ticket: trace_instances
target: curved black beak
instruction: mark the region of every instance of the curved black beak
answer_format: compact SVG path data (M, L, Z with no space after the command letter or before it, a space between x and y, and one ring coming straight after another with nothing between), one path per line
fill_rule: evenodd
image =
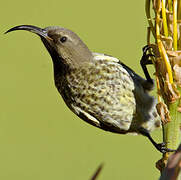
M38 35L41 37L42 37L48 40L52 40L52 38L51 38L47 35L47 31L46 30L35 26L29 25L18 25L20 26L16 26L12 28L5 32L5 34L6 34L13 31L20 30L24 30L29 31Z
M50 54L52 58L54 65L56 64L55 68L60 67L57 65L61 63L60 62L59 59L61 58L59 54L58 54L53 46L53 40L52 38L48 36L48 31L47 29L43 29L35 26L29 25L18 25L20 26L16 26L12 28L5 32L5 34L6 34L13 31L20 30L24 30L37 34L41 39L46 48Z

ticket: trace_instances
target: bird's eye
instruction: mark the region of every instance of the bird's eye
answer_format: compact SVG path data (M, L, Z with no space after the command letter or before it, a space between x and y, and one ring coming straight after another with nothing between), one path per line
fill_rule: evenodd
M68 38L64 36L60 38L60 40L62 43L66 42L67 39Z

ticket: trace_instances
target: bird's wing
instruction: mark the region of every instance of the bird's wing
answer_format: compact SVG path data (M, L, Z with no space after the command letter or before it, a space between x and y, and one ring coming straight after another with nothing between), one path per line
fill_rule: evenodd
M122 133L130 128L131 123L136 109L134 94L133 92L134 88L134 83L130 75L123 67L116 58L100 54L94 54L94 64L85 67L85 69L80 69L80 73L77 75L77 73L72 75L75 79L72 82L72 91L74 99L74 103L72 103L72 108L75 113L80 117L91 124L92 124L103 129L115 132ZM76 82L76 79L80 80ZM68 78L73 79L73 77ZM75 78L76 75L78 78ZM83 75L80 74L83 73Z
M130 68L121 62L116 58L110 56L109 55L107 59L113 60L121 65L127 72L130 76L132 79L134 83L134 88L133 90L134 94L134 98L136 102L136 112L133 119L132 124L133 131L134 131L140 127L147 129L149 131L151 131L160 126L160 118L157 112L156 107L156 101L154 97L149 95L148 92L149 91L154 88L154 84L151 84L143 78L137 74ZM105 57L105 55L96 53L96 56L100 57L98 58L100 59Z

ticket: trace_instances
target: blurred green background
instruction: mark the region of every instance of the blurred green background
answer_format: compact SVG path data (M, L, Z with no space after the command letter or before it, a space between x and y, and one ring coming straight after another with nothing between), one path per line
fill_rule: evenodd
M101 174L97 180L139 179L148 180L158 179L159 173L155 167L155 163L162 155L155 150L151 144L145 137L128 135L119 135L106 132L91 126L78 118L67 108L54 86L53 77L52 64L50 56L37 36L24 31L20 31L4 35L3 33L11 27L22 24L30 24L42 27L53 25L57 25L71 29L79 35L92 51L109 54L117 57L140 74L143 75L142 71L139 65L139 60L142 54L141 48L146 44L146 33L147 21L145 17L144 6L144 0L134 1L122 1L114 0L110 1L96 0L89 1L81 0L56 0L41 0L37 1L33 0L29 1L18 0L16 1L2 1L0 15L1 22L0 37L1 41L0 46L1 51L0 56L0 139L0 179L7 180L74 180L88 180L92 175L99 164L103 162L105 165ZM152 134L156 140L160 140L161 131L157 131Z

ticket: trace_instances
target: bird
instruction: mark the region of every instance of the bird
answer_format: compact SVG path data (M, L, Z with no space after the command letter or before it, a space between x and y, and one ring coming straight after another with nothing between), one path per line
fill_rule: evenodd
M57 26L51 26L44 28L31 25L20 25L12 28L5 32L6 33L18 30L23 30L31 32L38 35L52 58L54 73L54 81L57 89L68 108L80 118L90 124L106 131L121 134L125 134L129 133L140 134L148 138L158 151L164 153L171 150L165 147L165 143L156 143L153 139L150 134L153 129L160 126L161 121L156 109L156 99L148 93L154 88L154 83L149 74L146 66L152 61L148 58L153 55L147 53L150 48L148 45L143 48L143 54L140 62L145 74L146 80L137 74L130 68L120 61L119 59L112 56L101 53L95 53L90 50L86 44L82 41L78 35L69 29Z

